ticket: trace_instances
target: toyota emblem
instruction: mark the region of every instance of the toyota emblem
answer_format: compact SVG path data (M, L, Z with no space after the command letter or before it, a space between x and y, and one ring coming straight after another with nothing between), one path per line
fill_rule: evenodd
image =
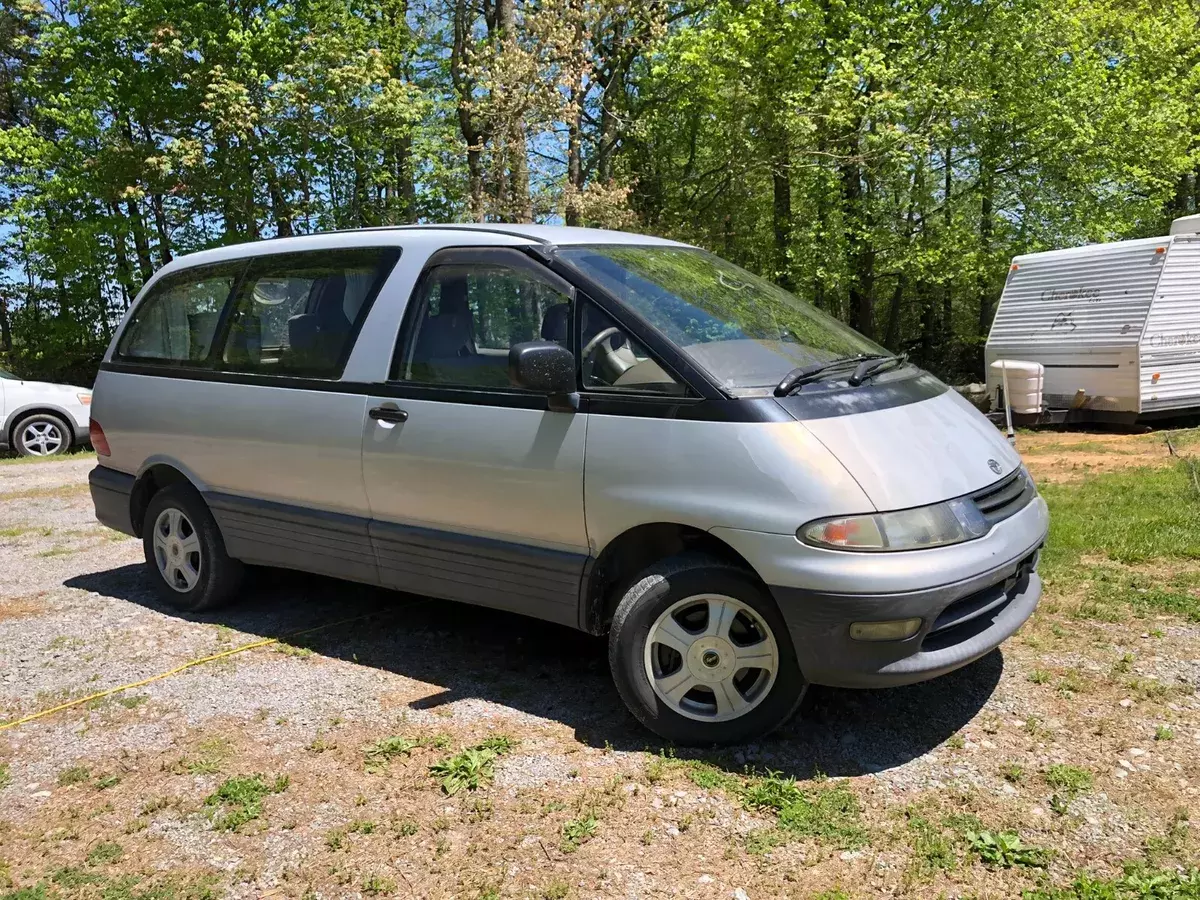
M997 460L993 459L989 459L987 464L992 471L996 474L1000 474L1002 470L1002 466Z

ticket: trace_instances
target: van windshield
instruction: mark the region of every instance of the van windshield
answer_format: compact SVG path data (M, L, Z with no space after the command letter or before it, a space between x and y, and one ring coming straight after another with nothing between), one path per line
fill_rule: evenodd
M706 251L691 248L652 246L597 245L559 248L558 254L603 286L667 336L734 395L759 395L772 388L792 369L814 363L861 354L886 354L885 350L841 322L778 287Z

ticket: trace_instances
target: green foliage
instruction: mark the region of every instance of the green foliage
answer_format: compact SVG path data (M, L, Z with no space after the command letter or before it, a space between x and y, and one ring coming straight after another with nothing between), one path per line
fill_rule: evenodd
M1015 832L971 831L966 832L965 836L968 846L986 864L1000 868L1023 867L1039 867L1045 865L1049 854L1044 849L1026 846Z
M1155 871L1138 864L1128 864L1121 876L1113 879L1096 878L1087 873L1080 873L1068 888L1042 888L1023 892L1023 900L1200 900L1200 872L1194 869L1184 872L1169 870Z
M262 237L423 220L563 218L568 224L631 225L717 250L943 374L980 374L980 346L1012 255L1054 246L1163 233L1171 216L1195 211L1198 140L1195 16L1187 5L1023 0L999 5L954 0L936 5L719 0L689 8L670 4L594 5L555 0L525 5L506 30L487 4L318 3L245 5L184 0L7 4L0 55L7 78L0 116L0 362L26 375L87 384L122 312L152 271L183 252Z
M223 781L216 791L205 799L204 806L209 807L214 829L218 831L236 831L244 824L259 817L262 812L262 800L271 793L282 793L289 785L289 778L285 775L278 776L269 784L261 774L248 776L237 776Z
M2 790L10 785L12 780L10 767L9 763L5 762L0 764L0 790Z
M595 834L599 824L595 816L590 814L569 820L562 826L562 840L559 848L565 853L572 853Z
M491 736L479 744L465 749L459 753L438 762L429 767L430 774L439 781L444 792L451 796L463 789L475 790L491 782L495 760L515 746L515 741L505 735Z

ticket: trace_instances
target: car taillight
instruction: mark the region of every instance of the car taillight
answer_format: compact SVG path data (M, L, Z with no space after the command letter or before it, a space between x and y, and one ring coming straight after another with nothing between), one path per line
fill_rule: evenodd
M89 439L91 444L97 455L107 457L111 455L111 451L102 427L93 419L89 419Z

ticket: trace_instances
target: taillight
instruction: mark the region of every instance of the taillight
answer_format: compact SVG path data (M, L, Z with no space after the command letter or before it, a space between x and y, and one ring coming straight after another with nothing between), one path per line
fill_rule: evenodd
M111 451L103 430L99 423L93 419L89 419L89 439L92 446L98 456L106 457L111 456Z

